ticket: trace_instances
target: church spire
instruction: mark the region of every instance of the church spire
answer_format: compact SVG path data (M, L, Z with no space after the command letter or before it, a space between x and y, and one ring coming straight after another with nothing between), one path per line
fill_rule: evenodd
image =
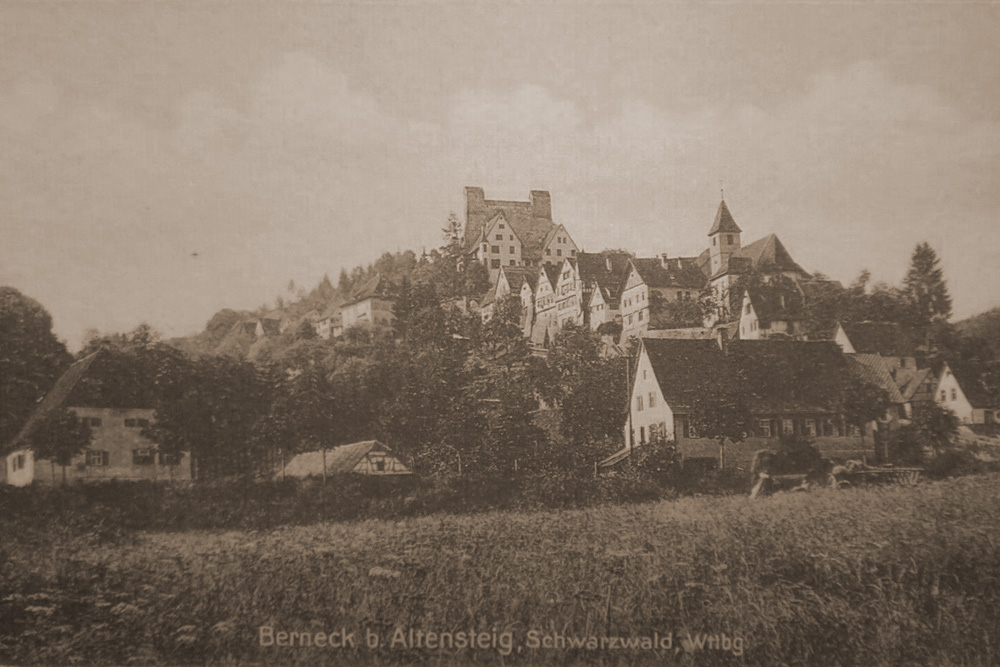
M720 202L719 208L712 227L708 234L710 236L719 233L739 233L742 231L735 221L723 198Z

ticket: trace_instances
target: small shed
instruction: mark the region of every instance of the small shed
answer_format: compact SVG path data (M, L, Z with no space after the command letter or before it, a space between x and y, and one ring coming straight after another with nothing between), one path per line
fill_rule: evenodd
M322 476L325 470L327 475L350 473L370 475L408 475L413 474L391 451L387 446L375 440L368 440L327 449L302 453L293 458L278 475L303 478L310 476Z

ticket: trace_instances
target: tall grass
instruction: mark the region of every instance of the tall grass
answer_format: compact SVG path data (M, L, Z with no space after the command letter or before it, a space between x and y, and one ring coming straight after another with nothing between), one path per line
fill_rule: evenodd
M505 512L289 527L266 531L93 534L58 525L5 535L0 557L0 663L123 663L392 664L542 663L651 664L993 664L1000 660L1000 495L996 491L1000 475L992 474L900 487L786 494L751 502L743 497L691 498L640 505L528 513ZM388 641L396 627L433 631L511 632L515 647L510 657L495 649L368 649L363 645L366 628ZM563 635L673 635L672 650L528 649L528 631ZM260 626L289 631L355 630L358 649L259 646ZM686 650L680 641L689 631L742 639L742 657L729 650Z

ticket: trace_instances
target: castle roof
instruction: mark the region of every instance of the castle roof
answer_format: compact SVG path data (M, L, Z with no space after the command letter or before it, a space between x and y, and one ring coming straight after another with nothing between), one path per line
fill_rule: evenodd
M726 233L739 233L742 231L735 221L724 200L721 200L712 228L707 235L711 236L719 232Z

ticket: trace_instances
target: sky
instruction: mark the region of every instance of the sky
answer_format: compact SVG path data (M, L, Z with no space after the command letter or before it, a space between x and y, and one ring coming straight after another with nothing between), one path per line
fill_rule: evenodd
M285 292L289 280L307 288L388 251L436 247L449 212L464 216L464 186L483 186L488 198L527 200L530 189L550 190L554 217L585 251L624 247L641 255L695 255L704 249L721 193L743 231L744 244L776 232L801 266L847 282L867 267L876 279L899 283L917 242L928 241L940 255L958 319L1000 304L1000 5L987 3L910 3L412 2L402 3L19 1L7 0L0 8L0 281L40 301L53 316L55 332L75 349L87 330L126 331L145 321L168 337L195 333L220 308L253 309Z

